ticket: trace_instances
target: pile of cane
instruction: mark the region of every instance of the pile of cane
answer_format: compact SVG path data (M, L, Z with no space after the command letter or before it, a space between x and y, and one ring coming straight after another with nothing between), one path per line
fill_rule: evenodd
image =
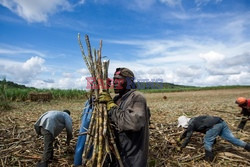
M109 155L110 157L112 152L118 161L120 166L123 167L121 159L114 140L114 137L111 125L108 119L107 110L106 104L98 103L98 98L100 93L104 91L108 92L107 84L108 74L109 61L102 61L102 40L100 41L100 45L98 50L92 49L90 43L88 35L85 35L85 40L88 52L88 55L85 55L84 49L80 38L80 34L78 34L78 40L83 58L88 69L94 82L91 83L91 93L90 97L94 96L96 100L93 101L94 108L88 130L87 131L87 135L83 153L82 157L83 161L82 160L83 166L95 166L99 167L103 166L106 159Z

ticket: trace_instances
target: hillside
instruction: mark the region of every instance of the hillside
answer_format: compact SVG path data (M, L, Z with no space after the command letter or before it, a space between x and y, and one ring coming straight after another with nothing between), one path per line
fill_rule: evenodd
M23 89L30 88L34 88L32 87L27 87L24 85L18 84L11 81L2 80L1 82L0 80L0 85L4 84L4 86L5 84L7 88L19 88Z

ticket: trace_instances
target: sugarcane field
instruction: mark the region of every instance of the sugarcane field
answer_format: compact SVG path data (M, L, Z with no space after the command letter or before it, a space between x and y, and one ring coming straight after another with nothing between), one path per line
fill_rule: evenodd
M0 0L0 167L232 167L250 167L250 0Z
M250 166L250 154L242 148L237 147L226 141L218 137L217 142L214 146L215 158L211 163L204 161L203 134L198 133L194 133L188 146L181 151L176 150L178 143L177 141L184 129L177 127L177 120L179 116L186 115L191 117L199 115L212 115L221 117L225 120L235 136L247 142L250 142L250 123L247 124L243 131L236 132L236 127L240 120L240 109L235 103L235 99L239 96L250 97L250 88L236 88L232 89L206 90L197 91L158 93L143 93L146 99L151 112L149 142L149 153L148 162L149 166L213 166ZM81 123L81 116L86 98L76 100L61 100L53 99L49 102L13 102L11 110L5 111L1 111L0 124L0 166L5 167L15 166L24 167L34 166L41 158L43 151L43 138L37 136L34 130L34 124L39 116L45 112L52 109L62 109L67 108L71 109L71 114L73 121L73 139L68 147L65 143L65 130L58 136L54 144L54 161L48 166L55 167L68 167L73 166L74 151L79 133L79 127Z

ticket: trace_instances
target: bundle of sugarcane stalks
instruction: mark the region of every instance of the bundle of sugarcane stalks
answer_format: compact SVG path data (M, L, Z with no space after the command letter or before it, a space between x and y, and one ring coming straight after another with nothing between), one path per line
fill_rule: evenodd
M84 61L92 77L93 81L91 84L91 97L93 94L95 98L93 105L94 105L94 109L92 113L91 120L87 131L87 135L83 153L82 158L83 166L95 166L99 167L103 166L105 161L108 156L111 158L111 153L113 153L118 161L120 166L123 167L123 165L116 145L114 140L114 136L111 125L108 119L107 109L106 104L98 103L98 98L100 93L104 91L108 92L108 86L107 82L108 78L108 74L109 60L105 61L102 61L102 39L100 42L100 46L98 50L93 49L92 51L88 35L85 35L85 39L87 47L88 52L88 56L85 55L84 49L80 38L80 34L78 34L78 40Z

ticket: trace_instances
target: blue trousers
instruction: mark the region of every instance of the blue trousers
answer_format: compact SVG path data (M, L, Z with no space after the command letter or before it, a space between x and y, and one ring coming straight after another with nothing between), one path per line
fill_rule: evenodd
M217 136L219 136L231 143L235 145L243 148L245 147L247 143L239 139L235 138L235 137L230 130L227 125L225 121L222 122L215 125L210 129L206 132L204 139L204 146L206 150L211 151L212 151L212 147Z

